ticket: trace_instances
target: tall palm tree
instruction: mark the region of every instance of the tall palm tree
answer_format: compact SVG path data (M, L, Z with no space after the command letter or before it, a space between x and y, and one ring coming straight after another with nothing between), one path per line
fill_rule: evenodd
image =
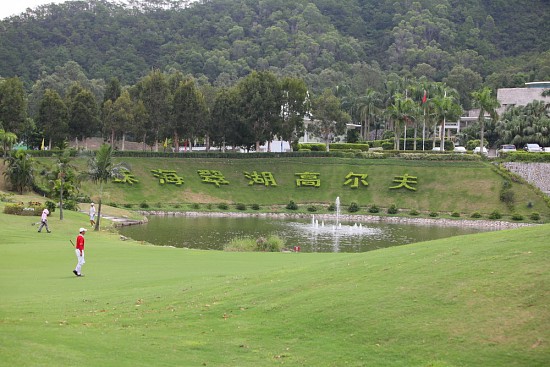
M379 106L382 100L381 99L380 93L371 88L368 88L365 95L358 97L356 103L356 107L358 110L360 116L362 136L363 140L370 140L370 128L375 117L376 112L379 110Z
M480 152L483 152L484 142L485 116L486 112L495 123L498 119L497 108L500 107L500 104L496 98L492 94L492 90L488 87L484 87L483 89L471 93L473 100L473 105L478 108L479 108L478 121L480 125Z
M433 99L433 106L434 116L436 120L440 125L440 151L443 152L444 150L444 138L445 124L448 119L452 119L459 118L462 112L462 109L459 104L454 92L448 91L450 92L444 92L443 96L438 96ZM435 146L435 133L434 135L434 148Z
M394 125L395 136L394 147L397 150L399 150L399 140L401 136L402 131L410 124L414 121L415 109L415 105L412 99L406 97L400 94L396 94L394 98L394 102L387 108L388 117L393 121ZM406 142L404 142L404 151L406 147Z
M129 168L123 163L113 163L113 150L111 145L106 144L102 144L96 153L89 158L88 163L88 171L83 174L82 178L89 180L96 184L99 184L99 197L98 216L94 230L98 231L100 227L101 212L103 188L104 184L113 178L121 177L123 170L128 170Z

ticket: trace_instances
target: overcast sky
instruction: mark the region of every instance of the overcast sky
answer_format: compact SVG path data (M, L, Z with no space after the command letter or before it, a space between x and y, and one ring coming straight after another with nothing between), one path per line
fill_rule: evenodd
M0 0L0 20L13 15L18 15L25 12L27 8L33 9L41 5L55 3L62 3L68 0Z

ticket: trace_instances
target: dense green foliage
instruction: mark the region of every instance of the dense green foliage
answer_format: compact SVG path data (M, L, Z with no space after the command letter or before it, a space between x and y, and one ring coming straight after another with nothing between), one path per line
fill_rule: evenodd
M79 63L91 79L109 80L115 76L125 84L134 84L152 68L179 70L197 77L203 76L216 85L227 85L255 70L270 70L280 74L304 77L313 90L319 91L336 83L349 85L356 90L382 86L382 74L392 71L411 76L425 76L436 81L446 81L455 88L465 84L473 91L485 79L493 87L521 85L524 81L549 79L550 13L547 0L492 1L470 0L419 0L415 2L400 0L270 0L263 1L242 0L177 1L134 1L126 7L103 0L86 0L41 6L20 15L1 20L0 75L4 77L20 76L28 86L70 60Z

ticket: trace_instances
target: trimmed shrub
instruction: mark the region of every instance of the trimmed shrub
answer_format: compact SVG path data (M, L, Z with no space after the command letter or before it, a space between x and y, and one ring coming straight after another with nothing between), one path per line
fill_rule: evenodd
M512 216L512 220L516 221L520 221L524 220L524 219L523 215L522 215L518 213L514 213Z
M191 206L191 208L197 210L195 209L200 209L200 204L196 203L193 203Z
M140 208L144 209L148 209L150 207L148 203L144 201L144 203L143 201L140 205Z
M332 203L328 206L327 210L331 212L334 212L336 209L336 205L333 203Z
M373 204L368 208L368 212L371 213L379 213L380 209L374 204Z
M224 203L221 203L217 205L217 208L221 210L227 210L229 208L228 204Z
M398 209L396 205L394 204L393 204L387 209L387 213L390 214L396 214L398 213Z
M502 215L497 210L493 211L493 212L489 214L488 218L491 219L501 219L502 217Z
M539 213L538 212L534 212L530 214L529 218L532 220L537 221L541 219L539 218L541 218Z
M259 210L260 209L260 205L255 203L253 204L251 204L251 209L255 210Z
M460 217L460 213L455 211L456 212L452 212L451 215L451 217L456 217L456 218Z
M417 216L421 213L417 210L413 209L409 212L409 215L416 216Z
M246 210L246 205L242 203L237 203L236 205L236 209L239 210L244 211L242 210Z
M352 202L349 206L348 208L348 212L353 213L358 212L360 209L359 205L356 202Z
M133 204L129 203L125 203L123 206L126 208L132 208L133 206Z
M291 200L289 203L289 204L286 205L286 209L291 210L298 210L298 206L295 202Z
M471 218L480 218L482 217L481 213L477 212L475 212L471 214Z
M310 205L312 206L308 206L307 208L307 211L312 212L316 212L318 210L316 206Z
M429 213L429 216L432 217L438 217L438 213L433 211Z

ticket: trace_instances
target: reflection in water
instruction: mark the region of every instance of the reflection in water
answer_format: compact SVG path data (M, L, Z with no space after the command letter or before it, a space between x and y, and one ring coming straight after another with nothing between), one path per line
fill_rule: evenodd
M156 217L152 216L147 224L120 228L120 233L139 241L145 241L156 245L216 250L220 250L235 237L249 237L256 238L276 235L283 239L287 248L301 247L302 252L363 252L376 249L424 241L486 231L478 228L450 227L378 223L364 223L358 224L341 222L337 228L331 223L322 223L312 224L313 220L289 220L269 218L249 217L240 218L222 217Z

